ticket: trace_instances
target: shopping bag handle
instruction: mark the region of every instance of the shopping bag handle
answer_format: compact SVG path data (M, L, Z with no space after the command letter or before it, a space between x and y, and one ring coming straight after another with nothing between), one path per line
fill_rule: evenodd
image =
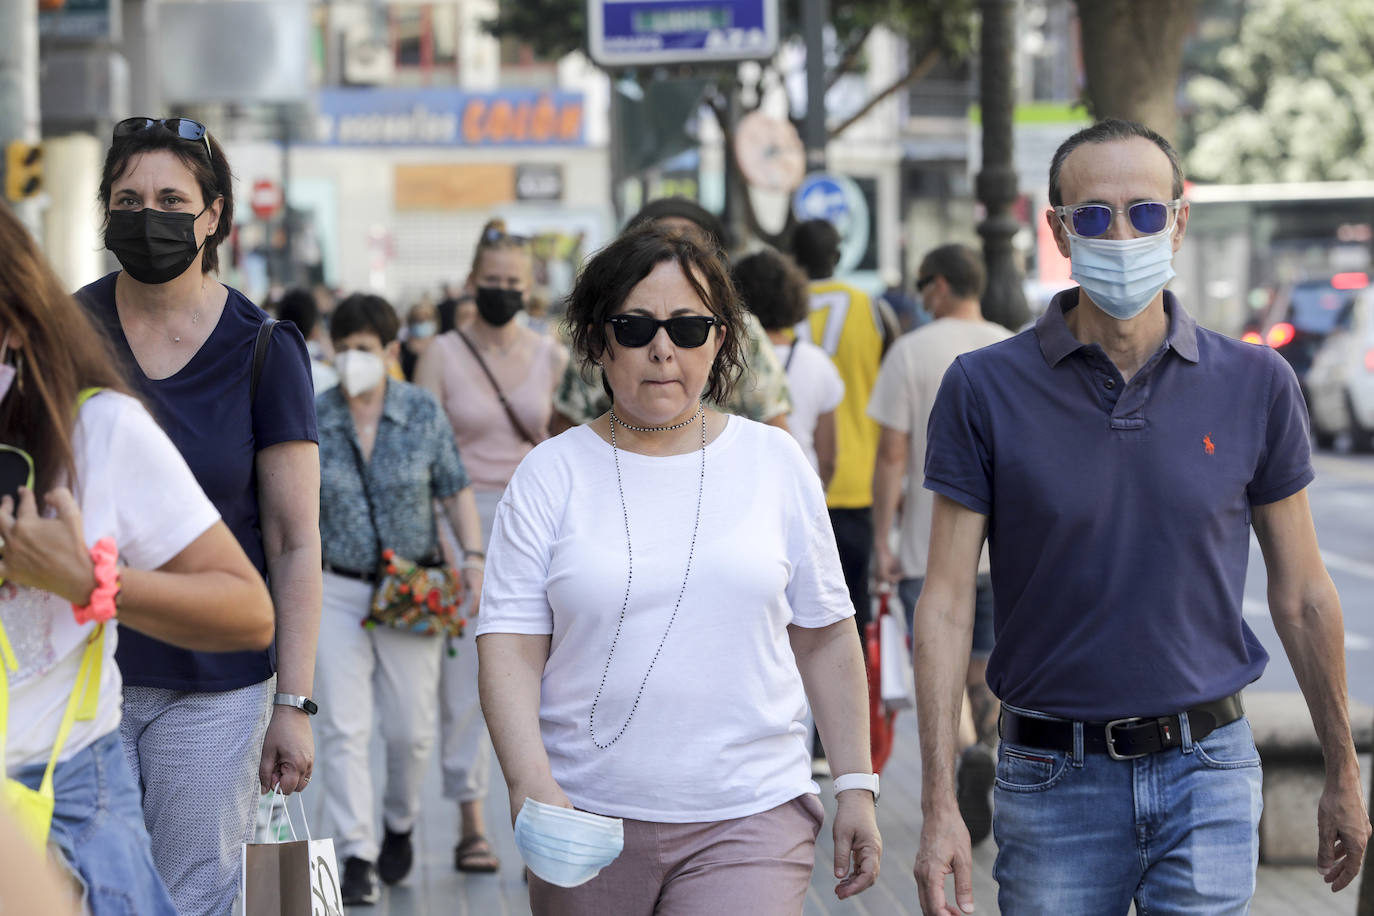
M293 841L299 841L289 810L289 801L287 796L281 793L279 786L273 786L272 798L269 808L269 821L278 799L281 799L283 811L290 829ZM313 839L308 825L303 798L299 797L300 793L295 793L299 798L300 813L307 842Z

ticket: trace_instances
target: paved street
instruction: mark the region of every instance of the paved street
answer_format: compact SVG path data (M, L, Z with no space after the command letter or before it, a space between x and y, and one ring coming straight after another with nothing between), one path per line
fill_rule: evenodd
M504 865L498 875L458 875L451 866L457 830L457 809L440 798L437 764L426 785L424 811L418 829L417 869L403 885L384 891L381 904L369 909L380 916L518 916L529 912L508 817L504 786L494 784L489 802L492 842ZM1318 479L1310 493L1326 560L1343 599L1347 621L1347 648L1352 695L1374 705L1374 457L1317 455ZM919 833L919 774L914 716L901 716L895 753L884 774L884 794L878 813L886 847L885 867L877 885L855 901L841 903L834 898L830 870L829 820L817 850L816 878L806 904L806 916L837 914L900 916L919 913L911 867ZM1253 909L1256 916L1354 916L1355 888L1332 897L1313 869L1263 867ZM1263 568L1256 546L1247 587L1247 616L1275 659L1256 688L1282 691L1296 685L1265 609ZM975 893L979 914L997 914L995 885L990 874L996 850L990 840L976 849ZM320 761L310 792L316 802L328 779L328 761ZM374 766L381 767L380 747L374 749ZM826 785L826 808L834 810ZM349 912L364 913L370 908L358 907Z

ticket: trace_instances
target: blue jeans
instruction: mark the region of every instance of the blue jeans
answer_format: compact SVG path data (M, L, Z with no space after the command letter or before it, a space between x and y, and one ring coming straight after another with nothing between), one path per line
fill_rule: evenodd
M976 581L974 618L970 656L974 658L988 658L995 644L994 625L994 605L990 574L979 574ZM908 633L914 633L914 609L923 589L924 577L901 579L898 585L898 595L904 609Z
M1261 798L1261 766L1248 721L1243 717L1193 742L1185 714L1180 717L1182 746L1133 760L1119 761L1100 753L1078 753L1000 744L994 795L994 835L999 848L993 874L999 885L999 907L1005 916L1052 913L1068 916L1112 916L1126 913L1133 898L1141 916L1246 914L1254 891Z
M117 730L101 738L57 766L54 773L55 808L50 840L82 886L91 916L177 916L177 911L154 865L149 840L144 826L140 794L131 776ZM42 779L45 763L16 770L13 778L36 790Z

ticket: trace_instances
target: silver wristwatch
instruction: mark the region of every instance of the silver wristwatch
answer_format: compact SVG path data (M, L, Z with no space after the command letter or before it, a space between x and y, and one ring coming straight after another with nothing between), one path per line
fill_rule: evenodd
M318 705L308 697L304 696L282 693L274 693L273 704L295 707L313 716L318 712Z
M853 789L860 789L870 791L876 801L879 796L879 778L878 774L854 773L848 773L834 778L832 785L835 793Z

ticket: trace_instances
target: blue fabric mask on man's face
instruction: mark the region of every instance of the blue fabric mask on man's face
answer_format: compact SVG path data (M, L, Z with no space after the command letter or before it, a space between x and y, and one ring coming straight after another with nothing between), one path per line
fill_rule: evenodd
M623 849L624 833L622 820L542 803L526 798L515 822L515 841L523 859L532 872L545 881L561 887L574 887L586 883L617 858Z
M1172 265L1172 232L1165 231L1154 235L1125 240L1087 238L1068 234L1072 266L1071 276L1103 312L1116 319L1127 320L1142 312L1175 274Z

